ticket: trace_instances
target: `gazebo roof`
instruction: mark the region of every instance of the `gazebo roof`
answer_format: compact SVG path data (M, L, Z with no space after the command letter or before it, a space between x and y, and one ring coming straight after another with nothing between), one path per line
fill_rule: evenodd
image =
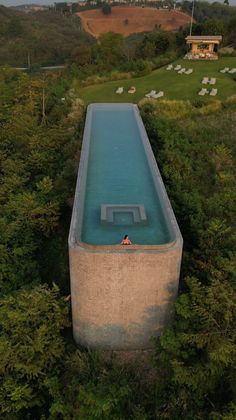
M188 36L185 38L187 42L187 43L198 42L209 42L218 43L223 40L221 35L211 35L213 36L207 35L202 35L200 36Z

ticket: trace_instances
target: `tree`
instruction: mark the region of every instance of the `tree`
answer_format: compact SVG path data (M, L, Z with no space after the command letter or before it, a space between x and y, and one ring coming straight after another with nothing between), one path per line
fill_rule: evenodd
M145 35L143 39L140 43L137 48L139 56L145 59L146 58L153 58L157 55L159 55L163 53L169 48L170 44L170 38L169 34L162 32L152 32L152 33Z
M104 65L108 68L111 66L118 64L122 60L124 55L123 51L124 39L122 35L120 34L115 33L111 32L109 32L101 34L100 39L99 37L100 44L97 49L97 58L98 62Z
M0 363L0 403L1 413L9 418L22 418L26 412L34 407L44 407L44 413L47 405L47 399L45 392L47 393L47 381L56 375L64 355L65 349L65 341L60 333L64 328L69 326L68 317L68 304L60 297L58 288L55 286L51 289L41 286L28 290L22 290L15 294L1 299L0 304L0 350L1 354Z
M8 35L10 37L17 37L22 35L24 31L23 32L23 27L19 18L13 17L9 22L7 28L6 35Z
M225 24L221 21L220 20L215 18L216 19L211 19L207 21L202 26L202 34L205 35L223 35L225 32Z
M111 14L112 10L111 6L109 5L111 4L105 3L102 5L102 12L104 15L108 15Z
M166 105L144 106L142 112L152 145L160 167L184 237L185 251L183 256L182 275L180 286L182 292L176 304L176 317L172 326L157 340L156 357L156 417L176 419L184 415L188 419L206 418L233 419L235 411L236 336L235 331L236 297L236 285L235 281L236 265L235 255L236 247L234 212L236 199L234 184L235 180L234 163L235 151L232 145L232 114L235 118L235 107L229 114L221 109L212 116L206 115L206 110L197 110L186 104L174 103ZM208 156L206 166L203 162L203 154ZM209 130L204 139L203 126ZM216 124L218 133L212 138L213 130L216 134ZM221 126L218 117L225 121ZM214 128L209 127L214 120ZM224 143L221 142L224 133Z
M91 64L92 60L92 48L89 46L77 46L72 52L72 60L78 65L84 67L84 66L88 66Z
M67 3L68 2L60 2L62 3L55 2L55 7L56 11L63 13L69 13L70 9Z
M228 23L227 26L227 37L228 43L233 44L235 47L236 45L236 17L232 17Z
M195 278L186 279L189 289L187 293L181 295L176 306L177 320L172 328L167 331L161 339L156 354L158 370L165 372L165 381L160 380L158 385L158 413L162 411L164 403L170 417L177 416L185 413L188 419L199 417L205 418L207 413L215 413L215 418L219 418L216 413L220 414L223 406L225 410L230 406L230 401L235 399L234 381L235 365L235 344L236 338L234 325L235 321L234 312L236 308L235 290L229 283L232 266L226 274L226 265L223 273L218 272L216 278L212 278L209 285L205 286Z
M47 126L41 126L42 114L42 82L41 78L30 79L27 75L18 73L6 68L2 73L1 91L8 104L7 111L1 115L1 124L3 129L0 134L0 161L1 165L0 180L1 187L0 193L0 288L2 293L7 293L31 282L40 283L40 270L46 277L49 269L51 278L47 281L53 281L52 274L55 269L40 260L46 243L52 239L59 226L59 218L74 188L74 174L72 157L78 147L78 143L74 138L74 134L83 117L77 117L76 125L67 118L68 106L61 101L61 97L65 95L66 84L61 76L55 75L48 76L45 82L47 90L46 113L47 117Z

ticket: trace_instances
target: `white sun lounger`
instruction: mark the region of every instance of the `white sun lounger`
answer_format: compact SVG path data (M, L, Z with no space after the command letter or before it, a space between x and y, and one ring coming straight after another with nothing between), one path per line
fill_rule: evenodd
M177 71L181 69L181 65L178 65L173 69Z
M207 84L209 81L208 77L204 77L202 80L202 84Z
M124 88L123 87L119 87L116 91L116 94L122 94L124 90Z
M218 91L216 88L212 88L214 89L211 89L210 94L212 96L216 96Z
M169 64L166 69L167 70L172 70L173 69L173 65L171 64Z
M130 94L134 94L136 92L136 88L137 87L133 86L129 88L128 93Z
M150 92L145 95L145 97L149 98L153 97L154 94L155 96L156 92L155 90L151 90Z
M163 91L159 91L159 92L152 96L152 98L157 99L164 96L164 92Z
M233 74L236 72L236 68L232 68L232 69L228 71L228 73Z
M185 68L181 68L178 72L178 74L183 74L184 73L186 69Z
M220 70L221 73L225 73L229 71L229 68L227 67L223 68L225 69Z
M216 78L211 78L209 81L210 86L211 85L214 85L216 82Z
M192 67L191 69L190 67L189 69L184 72L184 73L188 75L192 73L193 71Z
M198 95L203 96L208 93L208 90L206 88L202 88L198 93Z

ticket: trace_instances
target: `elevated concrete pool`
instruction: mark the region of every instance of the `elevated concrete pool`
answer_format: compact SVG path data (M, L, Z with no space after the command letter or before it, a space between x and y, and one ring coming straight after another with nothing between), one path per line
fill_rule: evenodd
M88 107L85 125L82 149L69 237L69 249L73 327L74 337L77 343L93 348L116 349L143 349L151 347L150 337L161 334L173 317L173 304L177 296L182 250L182 238L145 131L137 106L132 104L93 104ZM119 245L125 234L129 235L133 245Z

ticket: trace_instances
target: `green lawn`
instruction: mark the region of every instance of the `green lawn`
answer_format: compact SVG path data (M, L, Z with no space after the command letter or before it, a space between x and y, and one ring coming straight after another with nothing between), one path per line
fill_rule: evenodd
M94 85L78 89L78 94L80 98L84 100L86 104L94 102L131 102L136 103L143 98L146 93L153 89L157 91L161 90L164 91L164 98L169 99L192 100L202 98L206 100L213 98L208 95L204 97L198 96L198 91L203 87L209 87L201 84L201 81L204 76L209 77L216 77L216 85L212 87L219 89L216 98L223 100L236 93L236 83L233 79L236 75L231 75L227 73L223 74L218 71L225 67L236 67L236 57L225 58L221 58L217 61L199 62L178 59L173 65L181 64L182 67L189 68L193 68L193 73L189 75L179 75L175 70L167 71L166 66L157 70L146 76L127 80L108 82L102 84ZM120 86L124 86L124 93L119 95L114 92ZM136 89L136 94L128 94L128 88L135 85Z

